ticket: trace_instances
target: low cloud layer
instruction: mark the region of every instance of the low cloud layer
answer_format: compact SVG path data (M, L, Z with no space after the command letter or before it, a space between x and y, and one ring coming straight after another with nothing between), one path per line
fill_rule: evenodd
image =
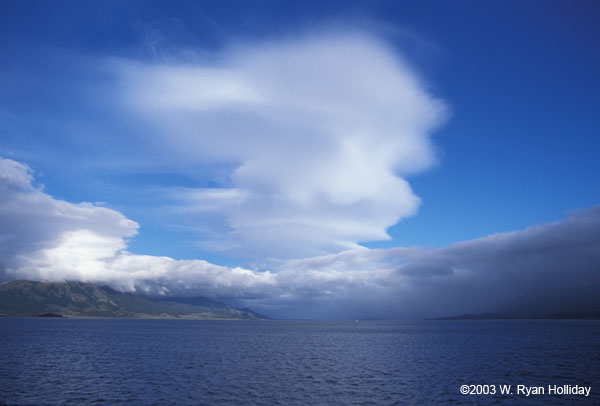
M338 253L296 260L281 261L268 272L219 266L200 260L176 260L166 257L137 255L127 251L127 240L137 233L138 225L115 210L86 203L76 204L55 199L36 185L30 167L8 159L0 159L0 229L1 253L0 274L2 280L23 279L52 281L71 280L105 283L124 291L135 291L158 295L200 295L238 301L273 316L305 318L389 318L437 316L464 312L515 311L550 312L576 310L599 310L600 304L597 293L600 288L600 207L589 208L572 214L559 222L539 225L520 231L498 234L437 249L405 248L374 250L359 248Z
M299 258L357 248L359 242L389 239L386 229L416 212L420 202L404 177L430 167L435 159L430 140L431 133L446 117L447 107L432 95L394 49L381 40L362 34L330 33L323 35L229 48L210 60L201 56L192 61L151 64L120 60L110 64L119 77L117 91L124 110L132 112L153 128L144 136L162 148L163 158L186 163L190 167L224 167L227 174L213 189L174 189L167 192L197 229L205 229L209 246L218 249L212 235L224 236L220 249L246 259Z

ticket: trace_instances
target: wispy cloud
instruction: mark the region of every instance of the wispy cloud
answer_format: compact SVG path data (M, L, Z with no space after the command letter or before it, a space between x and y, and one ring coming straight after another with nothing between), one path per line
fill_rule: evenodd
M119 74L118 89L127 109L153 125L155 131L148 134L153 142L163 146L164 157L193 166L226 165L231 168L228 181L215 191L173 191L183 207L197 206L212 211L211 217L221 217L219 233L227 237L239 256L246 258L289 258L329 253L357 247L359 242L388 239L386 229L416 212L420 202L404 177L428 168L435 160L430 140L430 133L441 124L447 112L446 106L430 94L418 78L390 46L383 41L363 34L331 33L299 39L233 47L221 53L217 60L166 64L162 65L123 61L111 65ZM204 212L193 220L201 226L207 216Z
M137 232L137 224L115 210L86 203L77 204L55 199L36 186L31 169L24 164L7 159L0 159L0 203L1 279L6 280L21 278L39 280L75 280L104 283L121 290L168 295L200 295L222 298L234 298L275 316L341 318L438 316L455 313L516 309L535 312L598 309L600 305L597 292L600 287L600 207L586 209L572 214L559 222L537 225L524 230L498 234L437 249L409 248L377 249L358 248L333 254L294 260L282 260L268 271L219 266L200 260L175 260L171 258L133 254L127 250L127 240ZM222 198L231 198L227 192Z

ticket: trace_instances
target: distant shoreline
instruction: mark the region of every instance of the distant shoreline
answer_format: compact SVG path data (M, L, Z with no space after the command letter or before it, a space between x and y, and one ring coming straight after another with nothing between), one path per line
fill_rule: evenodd
M471 320L600 320L600 312L586 312L584 313L561 313L555 314L521 315L494 313L472 314L466 314L454 316L431 318L426 318L425 320L439 321L466 320L466 321Z

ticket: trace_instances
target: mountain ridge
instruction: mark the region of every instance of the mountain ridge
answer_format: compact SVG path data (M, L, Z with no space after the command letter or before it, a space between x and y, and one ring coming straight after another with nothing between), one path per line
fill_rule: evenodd
M61 316L65 317L148 318L219 320L227 319L240 320L253 320L266 319L266 317L258 314L249 309L239 309L205 297L187 298L152 298L129 293L120 292L110 287L77 281L57 282L41 282L18 280L0 285L0 316L29 317L52 317Z

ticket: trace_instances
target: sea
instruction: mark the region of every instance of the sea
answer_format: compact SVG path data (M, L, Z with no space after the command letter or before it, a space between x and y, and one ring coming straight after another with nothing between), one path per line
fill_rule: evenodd
M600 321L553 320L527 321L427 321L409 322L385 321L316 322L306 321L221 321L117 319L0 318L0 405L286 405L589 405L600 405ZM588 396L576 392L588 387Z

